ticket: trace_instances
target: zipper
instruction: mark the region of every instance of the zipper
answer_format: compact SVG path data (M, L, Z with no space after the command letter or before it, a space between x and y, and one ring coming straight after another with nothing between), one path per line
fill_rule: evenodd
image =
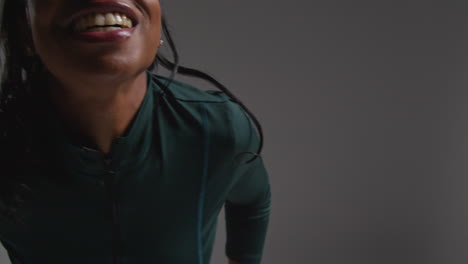
M106 188L108 198L109 206L109 212L111 217L112 227L112 254L113 264L121 264L121 240L119 217L119 206L116 198L115 191L115 178L116 172L112 169L111 165L112 159L108 156L104 158L104 162L106 167L106 171L104 179L104 184Z

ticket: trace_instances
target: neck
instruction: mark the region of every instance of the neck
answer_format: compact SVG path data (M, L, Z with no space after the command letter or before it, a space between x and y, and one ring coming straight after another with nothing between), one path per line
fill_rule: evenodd
M54 104L67 130L72 138L76 141L89 147L97 149L106 154L110 152L113 139L124 135L135 116L144 98L147 86L147 80L146 71L134 77L124 80L110 82L84 82L80 80L72 80L69 82L62 82L52 77L50 78L49 93Z

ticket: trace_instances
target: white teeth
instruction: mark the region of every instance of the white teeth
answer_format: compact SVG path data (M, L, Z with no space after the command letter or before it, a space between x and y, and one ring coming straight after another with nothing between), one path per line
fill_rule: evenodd
M122 25L121 24L123 23L122 16L121 18L120 14L116 13L114 15L115 19L115 23L118 24Z
M119 13L107 13L103 14L99 13L94 13L96 14L92 14L84 16L75 21L74 26L75 31L83 31L87 30L91 31L94 27L99 26L109 26L118 25L125 28L131 28L133 25L132 21L124 15ZM120 27L111 27L109 28L114 28L120 29ZM98 29L96 32L100 32ZM107 29L102 31L108 31Z
M95 17L94 22L95 25L101 26L105 25L106 20L105 16L101 14L97 14Z
M113 14L111 13L107 13L105 16L105 24L108 25L114 25L116 24L116 20Z
M127 15L122 15L122 17L123 23L122 21L123 24L122 25L126 27L129 27L128 23L129 19L125 16Z

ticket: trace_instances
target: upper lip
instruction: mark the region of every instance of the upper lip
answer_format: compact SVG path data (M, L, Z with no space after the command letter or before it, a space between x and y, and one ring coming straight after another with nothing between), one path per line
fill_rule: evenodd
M117 12L125 15L132 20L133 26L136 26L138 23L138 18L135 11L131 8L128 4L120 2L108 1L110 2L95 2L88 5L76 11L69 16L64 23L65 27L70 28L74 24L76 20L86 15L94 13L113 13Z

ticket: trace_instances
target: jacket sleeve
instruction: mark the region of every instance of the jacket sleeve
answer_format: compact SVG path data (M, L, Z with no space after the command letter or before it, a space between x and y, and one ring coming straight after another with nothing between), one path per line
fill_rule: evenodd
M225 205L226 231L227 233L226 254L229 259L245 264L256 264L260 263L266 237L270 213L271 197L269 178L261 157L257 157L255 160L247 164L239 164L246 167L237 171L236 180L228 195ZM253 123L246 113L242 109L234 112L235 127L234 127L236 139L239 145L244 147L244 151L249 151L256 152L259 144L259 139ZM248 160L253 157L247 154L242 160Z

